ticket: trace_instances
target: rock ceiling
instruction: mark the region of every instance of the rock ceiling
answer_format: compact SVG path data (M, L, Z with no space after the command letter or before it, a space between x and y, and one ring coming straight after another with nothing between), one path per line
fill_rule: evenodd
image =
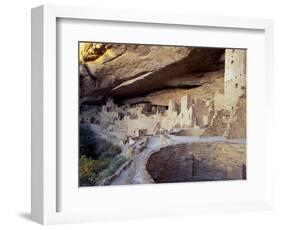
M88 43L80 48L80 101L83 103L100 103L110 96L116 99L124 99L140 97L144 97L148 95L162 90L177 89L189 89L213 82L217 78L207 73L211 72L223 70L224 66L224 49L214 48L196 48L165 46L129 45Z

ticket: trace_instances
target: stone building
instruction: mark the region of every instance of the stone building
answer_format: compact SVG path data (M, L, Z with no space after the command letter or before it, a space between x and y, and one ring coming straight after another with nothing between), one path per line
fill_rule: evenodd
M98 124L103 131L122 140L132 137L143 136L147 135L151 136L160 134L173 132L178 129L206 129L205 135L210 136L245 137L246 129L246 104L245 100L246 94L246 50L238 49L232 49L216 50L216 52L209 50L194 49L192 52L195 56L189 54L189 52L183 54L184 58L172 65L176 66L169 72L159 69L157 75L152 71L142 71L139 73L148 72L143 75L137 74L135 79L126 81L115 87L111 90L112 96L108 95L106 104L102 105L97 105L94 114L88 113L80 116L82 121ZM140 93L139 89L143 86L143 90L151 90L160 84L164 84L179 85L183 85L191 87L185 90L181 89L173 89L162 92L155 88L156 93L143 97L138 94L132 98L133 93ZM199 53L198 57L202 57L207 54L200 62L212 60L207 66L202 66L198 69L195 68L199 62L192 59ZM87 72L81 72L84 77L82 82L88 85L87 80L100 73L93 71L92 76ZM100 81L105 81L103 84L112 84L111 80L107 82L105 80L112 72L108 70L100 77ZM125 99L125 103L115 102L112 98L118 99L118 95L123 96L131 96ZM171 78L166 77L161 80L164 75L169 73L178 74L178 78ZM118 74L124 68L123 65L113 65ZM86 65L81 65L81 67L90 68L95 62L90 62ZM194 68L195 72L186 74L187 67L191 69ZM99 66L96 62L96 67L102 68L101 71L105 71L105 65ZM149 84L149 79L154 79L153 83ZM123 55L132 55L131 51ZM170 62L165 68L171 68ZM112 63L116 62L119 58L116 58ZM125 51L120 48L118 52ZM120 56L120 60L125 57L126 56ZM120 75L117 82L122 79ZM95 90L96 93L104 91ZM82 90L87 90L86 85ZM129 72L124 70L124 74ZM95 99L99 100L98 95ZM153 60L157 63L157 59ZM136 65L133 61L132 65Z
M244 94L246 94L246 50L234 49L226 49L225 52L225 63L224 86L224 101L225 109L228 110L234 110L237 105L239 98Z
M181 98L181 111L179 117L180 115L180 127L183 128L190 128L196 126L196 120L193 115L193 105L189 105L188 107L188 96L185 96Z
M101 111L84 120L90 123L94 120L94 122L100 125L103 131L115 136L121 140L125 140L129 137L146 136L146 135L151 136L157 135L163 132L170 132L178 128L199 128L197 120L204 120L200 123L203 127L207 123L208 119L206 115L201 114L198 106L198 118L193 111L196 111L196 104L192 104L192 98L186 95L182 97L180 107L173 100L169 100L169 105L167 109L163 110L163 105L162 107L151 105L149 107L147 103L142 103L131 105L117 105L110 97L107 101L106 104L101 106Z

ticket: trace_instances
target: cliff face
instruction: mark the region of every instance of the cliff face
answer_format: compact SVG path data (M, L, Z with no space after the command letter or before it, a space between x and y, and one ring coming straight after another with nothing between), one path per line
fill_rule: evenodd
M80 106L89 105L105 105L107 101L113 99L105 109L114 108L114 112L103 111L89 118L85 115L85 120L89 119L98 123L103 124L106 119L108 124L114 121L110 126L110 134L114 131L120 136L134 135L144 128L146 133L154 133L156 129L170 131L175 128L202 128L202 135L209 136L224 136L228 138L246 138L246 51L234 49L204 48L145 45L95 43L81 43L79 64L80 76ZM182 99L187 96L187 100L183 103ZM174 108L168 111L170 105Z
M129 45L88 43L85 45L80 43L80 103L101 103L109 96L120 100L139 97L145 97L156 92L172 89L188 89L193 88L214 82L220 73L215 72L224 68L224 61L222 57L224 53L224 49L179 47L165 46ZM205 74L210 72L218 73L216 74Z

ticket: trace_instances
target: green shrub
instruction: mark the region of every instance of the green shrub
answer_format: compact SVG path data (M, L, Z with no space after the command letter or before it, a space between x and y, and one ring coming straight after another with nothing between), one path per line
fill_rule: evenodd
M88 177L93 173L97 174L105 169L110 165L110 161L108 160L94 160L90 158L89 159L86 155L82 155L80 158L79 164L80 170L80 177Z
M110 150L112 153L112 155L117 155L121 153L122 151L121 147L119 145L113 144L110 149Z
M103 152L100 154L98 159L101 160L110 160L116 156L117 155L121 153L122 151L121 147L115 144L111 146L108 150Z
M98 159L99 160L107 160L111 159L111 156L107 154L109 153L105 152L101 154L100 155Z
M80 158L79 163L79 172L80 178L88 177L92 175L94 168L94 160L91 159L84 155L83 154Z
M122 165L128 160L123 156L117 155L119 156L117 156L111 160L109 165L106 169L99 173L96 179L97 183L103 179L109 176L110 176L116 172L119 168Z
M95 160L99 159L103 159L112 158L121 153L122 152L122 148L118 145L114 144L106 139L105 139L101 137L97 136L86 127L82 126L84 128L80 128L80 155L85 155L88 157L90 157ZM82 132L83 134L82 136L81 134Z
M110 143L110 147L105 151L100 154L96 154L100 157L94 159L90 156L85 155L85 151L81 156L79 162L79 175L80 185L83 186L88 186L98 184L98 182L109 176L110 176L118 170L121 165L125 163L127 159L123 156L119 155L122 151L121 147L115 144Z
M105 169L109 166L110 162L109 160L95 160L94 163L94 173L97 174Z

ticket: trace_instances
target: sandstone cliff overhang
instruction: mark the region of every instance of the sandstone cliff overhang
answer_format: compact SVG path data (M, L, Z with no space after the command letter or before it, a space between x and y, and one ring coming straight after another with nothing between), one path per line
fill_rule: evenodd
M223 57L224 49L217 48L193 48L185 47L163 46L128 45L119 45L115 44L104 50L100 56L93 61L80 63L80 103L101 103L105 101L108 96L119 99L145 96L150 93L165 89L176 88L190 88L197 87L211 80L204 77L204 73L223 69L224 65Z

